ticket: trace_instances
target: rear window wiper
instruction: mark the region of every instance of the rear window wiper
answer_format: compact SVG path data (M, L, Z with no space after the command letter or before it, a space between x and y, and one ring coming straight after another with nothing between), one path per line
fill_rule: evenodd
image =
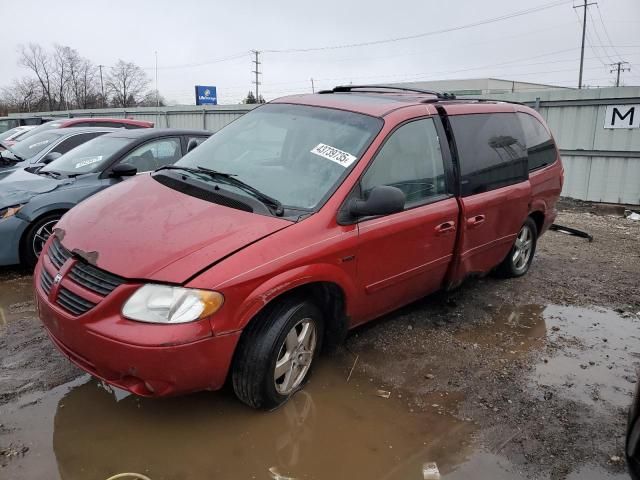
M253 196L272 210L276 216L281 216L285 213L282 203L278 200L262 192L248 184L236 178L234 174L219 171L199 166L195 168L173 165L167 165L156 170L156 172L162 170L181 170L197 174L204 174L214 179L222 179L228 184L239 188Z

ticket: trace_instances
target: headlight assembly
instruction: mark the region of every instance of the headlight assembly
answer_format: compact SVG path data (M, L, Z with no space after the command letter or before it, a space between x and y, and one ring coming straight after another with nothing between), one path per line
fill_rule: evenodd
M224 296L218 292L170 286L165 285L147 284L138 289L127 301L123 307L122 314L129 319L144 322L163 324L177 324L191 322L208 317L218 311L224 302Z
M20 210L24 205L25 204L19 204L21 205L16 205L8 207L2 208L0 208L0 219L5 219L13 216L19 212Z

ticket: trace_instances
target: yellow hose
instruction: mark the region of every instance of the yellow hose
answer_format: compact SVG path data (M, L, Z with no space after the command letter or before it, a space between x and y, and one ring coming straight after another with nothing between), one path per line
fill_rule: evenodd
M110 477L105 480L114 480L126 478L131 478L135 480L151 480L150 478L142 474L136 473L121 473Z

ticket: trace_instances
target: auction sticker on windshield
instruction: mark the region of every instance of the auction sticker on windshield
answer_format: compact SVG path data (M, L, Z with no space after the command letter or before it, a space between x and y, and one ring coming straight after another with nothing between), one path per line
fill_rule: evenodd
M328 145L320 143L310 151L314 154L322 157L332 161L346 168L350 166L357 158L353 155L349 153Z
M91 157L83 160L75 164L76 169L84 167L101 161L103 157L102 155L98 155L98 156Z

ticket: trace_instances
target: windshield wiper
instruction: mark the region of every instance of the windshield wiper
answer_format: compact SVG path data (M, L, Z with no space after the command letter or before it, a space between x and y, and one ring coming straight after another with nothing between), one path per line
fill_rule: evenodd
M186 167L175 165L168 165L155 170L158 171L165 169L172 170L181 170L197 174L203 174L207 175L213 179L222 179L228 184L236 187L250 194L268 207L273 210L276 216L282 216L284 213L284 207L280 201L262 192L248 184L236 178L235 174L228 173L215 170L200 166L196 168Z

